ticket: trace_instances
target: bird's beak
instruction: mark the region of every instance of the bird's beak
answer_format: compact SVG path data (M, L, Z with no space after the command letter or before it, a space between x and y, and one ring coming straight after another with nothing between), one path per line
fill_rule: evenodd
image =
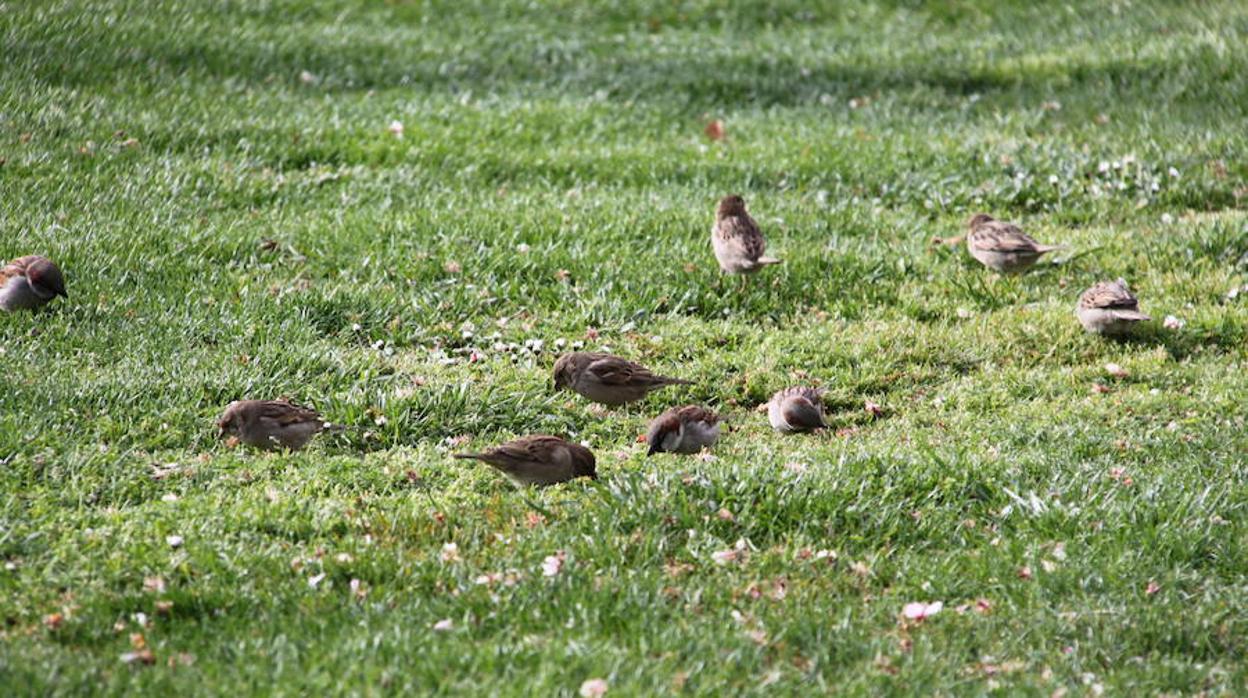
M647 453L647 457L659 452L659 449L657 439L655 441L650 443Z
M66 291L61 290L57 295L59 295L67 299L69 298L67 291Z

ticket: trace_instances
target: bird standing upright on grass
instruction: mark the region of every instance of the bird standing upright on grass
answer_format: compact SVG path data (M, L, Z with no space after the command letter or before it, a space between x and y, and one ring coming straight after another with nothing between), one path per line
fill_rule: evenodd
M1076 308L1076 315L1087 332L1110 336L1122 336L1130 333L1139 322L1151 320L1151 317L1139 311L1138 298L1130 292L1124 279L1120 278L1113 282L1103 281L1097 283L1082 294Z
M559 389L567 388L594 402L615 406L642 399L650 392L666 386L690 384L690 381L657 375L641 365L610 354L593 352L575 352L560 356L554 367L554 388Z
M967 246L971 255L985 266L1002 274L1022 273L1032 266L1045 254L1064 246L1042 245L1026 234L1015 224L997 220L987 214L981 213L973 216L968 223Z
M67 297L64 280L61 270L49 259L35 254L15 259L0 269L0 310L7 311L37 308L51 301L57 296Z
M342 426L330 425L314 410L294 404L284 398L277 400L248 400L236 401L229 404L217 423L219 436L233 436L246 445L266 450L287 449L293 451L301 449L316 435L325 430L341 430Z
M479 460L491 466L520 486L545 486L569 481L579 477L597 478L595 457L589 449L558 437L543 435L531 435L508 442L486 452L454 454L454 458Z
M786 388L775 393L768 404L768 415L770 424L775 430L785 433L813 431L827 426L823 416L822 393L819 389L799 386Z
M711 237L714 253L722 271L728 274L750 274L766 266L780 264L782 260L765 256L766 242L754 219L749 215L743 197L734 194L724 197L719 203Z
M704 408L692 405L667 410L654 419L649 426L646 438L649 447L647 455L662 452L686 454L696 453L714 444L720 436L719 416Z

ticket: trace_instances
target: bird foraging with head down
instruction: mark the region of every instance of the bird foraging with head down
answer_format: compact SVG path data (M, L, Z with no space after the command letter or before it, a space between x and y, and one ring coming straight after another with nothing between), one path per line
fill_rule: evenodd
M15 259L0 268L0 310L7 311L37 308L48 303L57 296L68 297L62 272L53 262L43 256L31 255Z
M595 457L589 449L579 444L572 443L558 437L545 435L532 435L510 441L486 452L453 454L455 458L476 460L486 463L520 486L545 486L569 481L580 477L597 478Z
M1030 268L1045 254L1064 247L1060 245L1043 245L1024 233L1016 224L997 220L987 214L975 214L969 221L966 242L969 253L985 266L1003 274L1020 273Z
M715 443L720 435L719 416L704 408L692 405L667 410L654 419L649 426L646 437L648 448L647 456L662 452L685 454L697 453Z
M827 427L823 414L822 390L809 387L798 386L784 389L774 394L767 406L769 422L774 429L783 433L804 432Z
M1151 317L1139 311L1139 300L1129 289L1124 279L1120 278L1112 282L1106 281L1098 282L1082 294L1076 308L1076 315L1086 331L1112 337L1123 336L1131 333L1139 322L1151 320Z
M569 389L594 402L614 406L643 399L650 392L671 385L690 385L690 381L657 375L642 365L610 354L593 352L575 352L562 355L555 363L553 377L555 390Z
M326 430L337 431L343 428L325 421L315 410L297 405L284 398L276 400L244 400L231 402L217 422L219 437L233 436L242 443L252 447L267 450L287 449L293 451L303 448L314 436Z

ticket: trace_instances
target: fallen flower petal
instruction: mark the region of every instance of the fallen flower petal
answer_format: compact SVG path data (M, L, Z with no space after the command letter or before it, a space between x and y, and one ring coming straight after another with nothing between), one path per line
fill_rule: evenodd
M448 619L443 619L433 624L432 628L436 631L449 631L453 629L454 625L452 619L446 618Z
M583 682L579 691L579 695L583 698L600 698L607 693L609 687L607 681L603 679L590 679Z
M542 567L543 576L552 577L558 575L562 570L566 556L565 551L557 551L554 555L548 556L543 560Z
M905 605L902 612L904 617L908 619L920 621L937 614L943 609L943 602L937 601L932 603L916 602L912 602Z

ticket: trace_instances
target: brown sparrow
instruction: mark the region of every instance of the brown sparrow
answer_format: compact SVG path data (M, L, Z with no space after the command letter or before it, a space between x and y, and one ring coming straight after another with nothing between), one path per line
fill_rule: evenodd
M0 310L7 311L36 308L49 302L57 296L67 297L63 275L60 270L53 262L41 256L33 255L15 259L0 269Z
M714 253L723 272L730 274L750 274L765 266L779 264L782 260L764 256L766 243L756 223L748 213L743 198L738 195L731 195L723 198L719 203L716 218L711 237Z
M1015 224L996 220L987 214L981 213L973 216L968 223L967 247L973 257L989 268L1001 273L1021 273L1031 267L1045 254L1064 246L1042 245L1026 234Z
M246 445L267 450L288 449L293 451L303 448L312 437L325 430L341 430L342 427L329 424L315 411L292 403L283 397L278 400L249 400L235 401L229 404L217 423L219 436L233 436Z
M569 481L579 477L597 478L595 457L589 449L558 437L543 435L530 435L503 444L489 451L481 453L454 454L454 458L479 460L498 470L518 485L546 486Z
M690 405L682 407L669 409L658 416L650 423L646 437L649 447L647 455L663 452L686 454L696 453L714 444L720 436L719 416L714 413L699 406Z
M1139 312L1138 298L1130 292L1124 279L1120 278L1112 282L1098 282L1082 294L1076 308L1076 315L1087 332L1110 336L1121 336L1130 333L1137 322L1151 320L1150 316Z
M690 381L656 375L643 366L610 354L590 352L576 352L562 355L556 362L554 368L554 386L556 390L567 388L594 402L615 406L642 399L651 391L670 385L690 384Z
M785 433L810 431L828 426L823 419L822 402L822 390L808 387L790 387L777 392L768 403L768 415L770 424L775 430Z

